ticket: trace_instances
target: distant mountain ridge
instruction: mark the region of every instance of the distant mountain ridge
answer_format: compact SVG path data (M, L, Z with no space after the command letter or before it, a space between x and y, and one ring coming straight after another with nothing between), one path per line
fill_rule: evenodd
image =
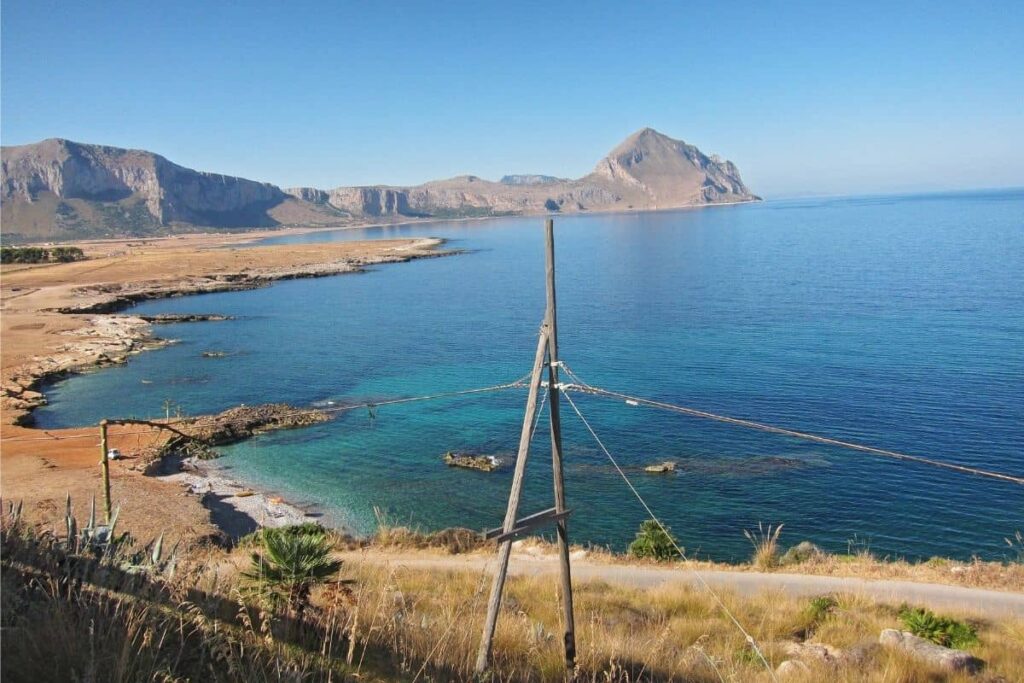
M469 175L407 187L374 186L321 189L305 187L284 190L272 184L188 169L150 152L50 139L34 144L1 148L0 200L4 241L36 241L124 235L137 236L208 228L231 229L288 225L344 225L374 219L445 218L619 210L649 210L757 200L742 182L736 165L702 153L695 147L647 128L632 134L597 164L593 172L576 180L543 175L506 175L497 183Z

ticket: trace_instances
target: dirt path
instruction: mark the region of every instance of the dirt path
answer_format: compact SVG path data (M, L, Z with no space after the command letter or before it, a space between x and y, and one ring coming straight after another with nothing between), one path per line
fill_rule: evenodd
M858 594L880 602L898 604L904 602L947 611L954 611L983 616L1007 616L1024 617L1024 594L955 586L896 580L880 580L796 574L715 570L701 569L700 574L712 588L748 597L766 591L781 591L789 596L807 597L833 593ZM575 558L572 567L574 582L602 581L644 589L669 584L700 585L692 570L681 568L604 564ZM483 555L438 556L426 553L387 553L373 551L345 553L345 560L386 564L417 570L492 572L495 565L495 558ZM555 556L520 555L514 554L510 566L510 575L534 576L557 572L558 567Z

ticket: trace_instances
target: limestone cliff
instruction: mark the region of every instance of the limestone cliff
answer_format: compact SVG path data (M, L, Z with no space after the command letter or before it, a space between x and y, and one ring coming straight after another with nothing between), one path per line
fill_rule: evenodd
M662 209L758 199L744 185L735 164L704 154L695 147L646 127L626 139L597 164L592 174L574 180L542 175L509 175L496 182L469 175L407 187L340 187L330 190L305 187L283 190L271 184L188 169L150 152L49 139L35 144L1 148L0 198L4 241L29 241L124 235L160 234L175 230L255 227L281 225L340 225L373 219L394 220L419 217L462 217L564 212Z
M327 201L338 209L361 216L470 216L526 213L678 208L714 203L729 203L759 199L744 186L736 166L715 156L707 156L693 146L646 128L630 136L599 162L591 174L576 180L531 174L505 176L497 183L470 175L408 187L335 188Z
M61 139L49 139L37 144L3 148L0 199L4 204L3 220L5 233L42 233L39 237L60 237L62 233L80 233L85 236L121 233L159 231L159 227L177 224L216 227L238 227L274 225L265 211L285 199L284 193L274 185L224 175L192 171L151 152L77 143Z

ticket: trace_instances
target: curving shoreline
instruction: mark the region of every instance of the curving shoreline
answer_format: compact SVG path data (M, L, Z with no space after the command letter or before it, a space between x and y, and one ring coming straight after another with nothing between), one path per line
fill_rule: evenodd
M226 248L245 240L229 236L215 240L204 236L155 242L139 241L87 245L86 261L33 267L4 267L0 295L3 343L0 382L0 434L4 475L0 484L3 498L25 501L29 517L41 522L57 523L66 494L81 502L100 492L96 427L54 430L31 429L32 410L46 402L40 385L61 377L126 362L130 356L172 343L155 335L151 326L161 323L224 320L224 316L210 315L155 318L112 313L141 300L260 288L281 280L365 272L368 266L452 255L461 252L440 249L444 240L430 238ZM139 428L111 428L109 446L133 455L110 464L114 500L125 505L123 519L127 528L144 539L170 530L186 543L216 535L216 526L230 535L243 517L274 524L310 519L304 510L267 493L239 496L232 493L248 487L200 466L174 479L181 487L169 486L166 478L146 476L140 466L143 451L166 444L166 432L141 435ZM214 495L204 507L203 499L181 489Z
M217 292L241 291L265 287L276 281L364 272L368 266L452 255L461 252L438 249L444 242L437 237L314 245L277 245L240 250L174 248L143 250L123 256L119 254L51 267L5 269L2 296L4 350L3 369L0 378L0 410L5 424L31 424L31 411L46 401L39 388L42 383L75 372L125 362L130 355L164 346L169 342L154 336L150 325L168 321L129 315L110 315L141 301ZM211 315L181 317L173 323L221 319ZM6 350L13 344L16 350L12 355Z

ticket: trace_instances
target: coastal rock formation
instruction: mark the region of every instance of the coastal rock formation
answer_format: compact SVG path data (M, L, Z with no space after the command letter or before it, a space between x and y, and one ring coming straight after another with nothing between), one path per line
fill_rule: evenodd
M218 414L192 418L178 426L179 430L189 438L197 440L208 446L219 446L232 444L249 438L257 434L284 429L290 429L318 424L330 419L328 414L316 409L306 408L298 408L282 403L251 406L240 406L226 410Z
M694 146L668 137L650 128L644 128L629 137L598 163L592 174L582 180L598 184L605 182L623 189L623 194L646 208L663 208L755 199L740 178L738 170L732 162L722 160L716 156L707 156Z
M308 187L286 188L285 193L299 200L316 204L326 204L330 196L329 192L315 188Z
M95 316L88 319L88 325L62 334L67 341L48 353L37 356L23 363L4 368L3 380L0 386L0 412L4 424L31 424L31 410L46 403L45 397L38 390L43 380L90 366L97 367L124 363L129 356L147 350L164 346L167 342L151 336L148 322L137 316Z
M427 238L412 240L380 240L369 243L337 243L330 245L281 245L254 247L243 250L199 249L177 246L178 240L165 241L161 247L110 254L85 261L41 267L32 267L3 272L3 316L4 364L0 379L0 417L5 424L31 424L31 410L46 402L39 390L42 381L89 368L124 363L130 355L169 343L153 336L150 324L226 320L227 316L212 314L105 315L143 300L258 288L277 280L318 277L357 272L369 265L451 255L458 252L437 249L442 240Z
M235 177L195 171L178 165L150 152L76 143L61 139L48 139L36 144L3 148L1 194L4 206L3 219L6 232L57 236L62 233L81 233L85 236L119 231L140 234L158 232L161 227L177 224L218 227L242 227L275 225L266 210L284 201L286 195L276 186Z
M744 184L735 165L716 156L707 156L694 146L664 135L650 128L645 128L630 136L599 162L591 174L576 180L533 174L504 176L498 183L467 175L411 187L379 187L339 188L332 190L327 202L336 208L360 216L476 216L634 209L662 209L757 200Z
M341 225L385 219L447 218L618 210L650 210L758 200L745 186L735 165L647 127L628 137L596 165L593 172L576 180L536 174L507 175L497 182L466 175L410 187L373 186L324 189L301 187L283 190L271 184L188 169L150 152L50 139L34 144L2 148L2 176L0 186L5 241L12 242L153 234L207 228L236 228L285 225Z

